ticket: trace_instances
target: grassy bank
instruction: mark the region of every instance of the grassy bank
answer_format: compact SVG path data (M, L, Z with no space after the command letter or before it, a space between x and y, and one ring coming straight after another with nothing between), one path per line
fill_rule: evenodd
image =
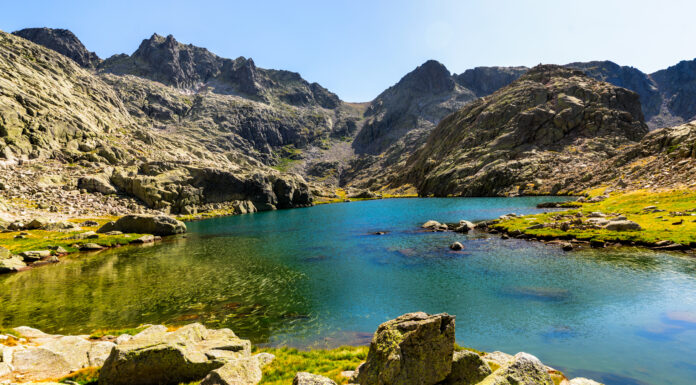
M115 219L113 218L91 218L89 219L73 219L69 221L79 224L87 220L97 222L98 226L91 226L81 227L81 231L57 231L35 230L28 230L0 233L0 245L15 254L27 251L53 249L57 247L62 247L65 251L69 253L78 251L83 244L90 243L95 243L104 247L113 247L119 245L127 245L144 234L130 234L112 235L98 234L98 238L84 239L75 239L82 233L89 231L96 231L101 225ZM22 237L16 237L22 233Z
M692 248L696 247L696 190L684 190L655 191L641 190L608 194L606 199L593 203L582 203L580 207L565 211L530 215L505 220L491 226L494 229L510 233L516 232L543 239L553 238L608 242L631 243L650 246L662 241L666 241ZM557 223L562 220L558 217L577 215L578 211L584 215L595 212L625 216L629 220L639 224L643 230L625 231L613 231L605 229L576 229L572 228L565 230L549 227L535 228L539 225L547 225ZM590 196L600 196L603 192L603 188L588 192Z

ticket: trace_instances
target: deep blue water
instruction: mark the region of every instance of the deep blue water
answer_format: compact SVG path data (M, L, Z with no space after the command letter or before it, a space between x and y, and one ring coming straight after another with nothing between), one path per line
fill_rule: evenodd
M529 352L572 377L582 375L611 384L693 384L696 373L696 259L680 254L668 254L633 248L562 252L558 247L484 234L426 233L419 230L425 220L451 221L491 219L510 212L521 214L534 213L536 203L554 198L523 198L477 198L409 199L366 201L260 213L190 223L187 238L173 239L151 247L128 247L72 259L68 262L0 278L0 324L7 326L27 324L54 332L86 332L97 328L134 326L146 322L180 323L198 321L217 327L227 326L257 343L317 347L367 343L379 323L410 311L445 312L456 315L458 343L486 351ZM462 252L451 252L447 246L456 239L466 246ZM371 235L377 231L387 231L386 235Z

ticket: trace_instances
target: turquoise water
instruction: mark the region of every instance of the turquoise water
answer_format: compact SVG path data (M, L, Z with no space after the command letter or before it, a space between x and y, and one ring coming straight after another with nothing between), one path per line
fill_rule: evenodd
M586 376L611 384L693 384L696 371L696 259L680 254L669 254L631 248L562 252L559 248L520 240L505 240L486 234L423 233L418 226L429 219L448 221L490 219L509 212L534 213L536 204L549 198L448 198L368 201L253 214L189 223L189 234L148 247L127 247L78 257L58 264L0 278L0 326L26 324L56 333L88 332L97 329L130 327L145 323L185 323L197 321L216 327L230 327L240 335L262 344L326 347L348 344L366 344L379 323L409 311L446 312L456 315L458 343L482 350L526 351L572 376ZM456 239L465 245L463 252L451 252L447 246ZM386 231L387 235L370 235L377 231Z

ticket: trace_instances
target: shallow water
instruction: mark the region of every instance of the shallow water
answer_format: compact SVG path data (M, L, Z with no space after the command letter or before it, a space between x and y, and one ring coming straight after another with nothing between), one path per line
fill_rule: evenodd
M53 333L80 333L102 328L132 327L142 323L177 323L202 322L214 327L228 327L257 343L320 347L367 343L380 322L410 311L445 312L457 315L457 342L482 350L526 351L572 376L584 375L611 384L692 384L696 375L696 258L629 248L562 252L558 247L518 240L505 240L485 234L423 233L418 226L429 219L446 221L490 219L509 212L534 213L536 203L550 198L452 198L366 201L246 215L190 223L187 236L147 247L129 247L83 255L58 264L0 277L0 326L30 325ZM451 252L447 246L456 239L465 245L463 252ZM376 231L387 231L387 235L369 235Z

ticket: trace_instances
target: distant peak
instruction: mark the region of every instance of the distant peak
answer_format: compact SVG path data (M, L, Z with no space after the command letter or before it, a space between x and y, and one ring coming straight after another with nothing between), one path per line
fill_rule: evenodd
M443 64L435 60L428 60L403 77L397 85L408 87L421 92L438 93L452 90L455 85L450 72Z

